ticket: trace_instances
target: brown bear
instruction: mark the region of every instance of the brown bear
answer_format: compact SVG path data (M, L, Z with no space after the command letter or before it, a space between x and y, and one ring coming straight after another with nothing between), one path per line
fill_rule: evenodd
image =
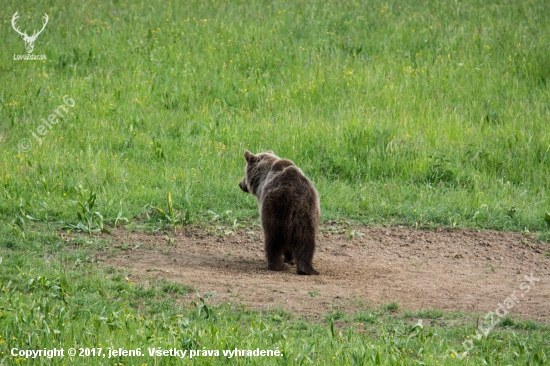
M312 261L315 249L317 231L320 219L320 206L318 193L312 183L292 161L279 158L270 150L265 153L253 154L248 151L244 153L246 162L244 179L239 183L239 187L244 191L252 194L257 197L259 204L260 219L264 231L266 256L269 270L280 271L288 269L290 264L296 263L297 273L303 275L316 275L320 274L312 267Z

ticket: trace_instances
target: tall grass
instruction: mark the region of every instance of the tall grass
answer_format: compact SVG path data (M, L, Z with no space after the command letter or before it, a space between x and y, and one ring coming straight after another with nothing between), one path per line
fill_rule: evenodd
M7 2L0 12L5 25L0 48L2 52L0 106L2 155L0 159L0 215L11 220L22 201L31 215L40 220L68 219L73 216L79 184L98 192L98 204L108 221L114 220L121 204L128 218L138 216L147 204L157 205L171 191L176 205L195 213L231 210L238 219L254 215L254 202L236 187L242 173L244 148L256 152L269 149L298 163L321 191L323 218L349 217L368 222L395 221L412 225L420 219L426 223L506 229L545 229L544 212L550 209L549 61L549 5L544 1L458 2L454 1L399 3L386 2L262 1L246 2L224 1L75 3L71 2ZM47 54L47 61L13 61L11 55L24 53L23 41L6 24L16 10L23 14L19 26L36 29L44 12L50 15L50 22L35 44L35 54ZM61 104L64 96L75 99L75 107L38 142L30 134ZM27 137L34 143L30 151L18 154L17 143Z

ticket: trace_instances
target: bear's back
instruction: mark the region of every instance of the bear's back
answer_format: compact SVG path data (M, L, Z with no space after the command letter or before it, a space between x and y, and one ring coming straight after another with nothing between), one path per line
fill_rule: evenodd
M271 179L264 185L261 199L262 203L262 218L267 214L270 216L276 216L280 219L284 219L296 215L300 216L309 215L319 216L318 201L318 194L310 180L304 175L300 169L290 162L291 164L284 162L275 167L278 171L271 175Z

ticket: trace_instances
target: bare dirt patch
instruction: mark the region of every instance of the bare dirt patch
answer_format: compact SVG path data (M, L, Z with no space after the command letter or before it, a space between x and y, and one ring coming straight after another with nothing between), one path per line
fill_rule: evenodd
M517 301L509 313L516 317L550 323L550 245L537 243L533 238L518 233L469 230L417 230L399 227L359 227L345 228L335 223L326 223L320 233L313 266L320 272L321 276L297 276L294 266L289 272L273 272L266 270L261 229L240 229L233 233L210 233L203 228L190 228L168 233L155 233L116 231L110 237L112 250L98 254L107 266L126 269L131 281L152 281L164 278L196 288L200 294L211 293L213 302L241 302L255 309L282 308L290 312L303 315L319 315L336 310L355 311L396 301L403 308L412 310L437 309L448 311L462 310L483 313L494 310L508 298L514 295ZM524 278L532 274L537 280L530 283ZM350 230L357 230L350 242ZM530 284L529 292L524 288Z

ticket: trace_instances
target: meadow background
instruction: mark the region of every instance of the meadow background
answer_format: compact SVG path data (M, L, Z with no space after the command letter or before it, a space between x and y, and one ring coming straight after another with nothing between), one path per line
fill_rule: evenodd
M293 356L280 362L308 362L312 354L327 363L359 362L361 354L332 351L352 343L374 362L420 363L419 348L441 355L462 342L468 328L441 329L436 346L416 345L414 358L397 343L410 341L404 321L391 317L373 324L390 329L385 358L377 358L376 342L351 330L348 339L317 324L292 320L289 331L279 314L262 315L228 307L194 314L192 326L175 304L175 295L187 292L162 283L150 287L130 286L122 276L92 264L86 248L102 247L101 240L84 241L81 249L65 253L65 243L56 233L63 227L95 229L104 224L127 224L157 229L177 217L166 212L170 206L181 212L179 223L244 222L257 219L257 202L238 188L244 167L243 149L259 152L270 149L294 161L314 181L320 193L323 220L348 220L368 224L403 224L424 228L437 226L485 228L534 232L541 240L549 239L550 209L550 3L543 1L313 1L7 1L0 10L0 249L3 297L0 303L0 341L13 339L39 348L57 342L95 345L123 331L126 346L142 346L159 335L161 345L198 343L228 341L237 323L251 324L238 329L232 344L261 344L266 340L293 350ZM512 347L499 341L511 335L503 331L491 349L478 357L502 357L488 362L535 362L546 359L541 333L521 334ZM13 54L25 54L24 42L10 26L11 17L17 10L22 17L17 21L22 30L40 28L43 14L49 14L49 24L36 41L34 54L46 54L47 61L13 61ZM31 133L62 104L64 96L76 101L71 111L38 142ZM299 334L322 334L316 347L294 336L282 337L294 327ZM18 151L18 143L26 137L33 143L28 152ZM385 319L382 308L373 319ZM448 357L438 362L461 363ZM262 321L278 330L269 332ZM390 330L402 325L402 333Z

